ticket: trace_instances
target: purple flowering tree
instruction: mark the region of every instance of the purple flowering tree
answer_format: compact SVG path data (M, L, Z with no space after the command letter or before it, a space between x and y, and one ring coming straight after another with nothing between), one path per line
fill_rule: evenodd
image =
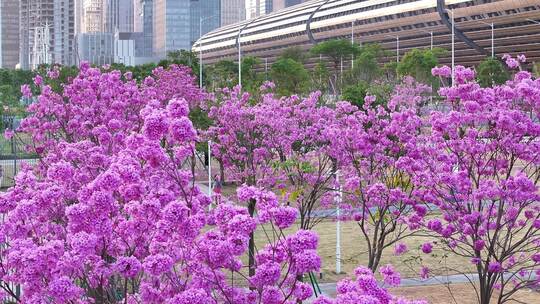
M30 134L35 144L28 148L39 155L40 161L36 167L26 167L17 175L15 186L0 195L0 208L4 221L1 225L3 241L0 251L1 288L18 302L29 303L168 303L293 303L311 296L312 288L296 279L304 273L319 270L320 260L316 253L317 235L303 230L287 236L281 231L296 222L296 209L279 205L275 196L255 188L243 188L238 192L242 202L256 200L258 208L256 217L252 217L247 208L225 203L209 212L210 199L195 186L192 172L183 165L194 152L197 133L188 117L190 105L198 102L203 94L196 86L187 69L173 66L170 70L158 69L140 85L117 71L105 72L83 65L80 74L65 86L61 95L42 84L38 101L29 108L31 115L21 123L21 131ZM249 278L244 275L242 258L246 253L249 240L258 224L273 236L264 248L255 253L254 275ZM184 84L180 90L167 90L169 80L174 87L180 78ZM11 287L20 283L24 292L20 299Z
M436 206L441 212L440 217L427 221L426 226L439 240L438 244L452 254L470 259L478 281L473 284L479 303L484 304L509 302L518 290L538 286L540 275L540 201L538 185L540 178L540 80L532 78L530 73L522 71L516 73L512 80L501 86L482 88L474 80L474 70L456 67L456 86L441 88L439 94L445 97L450 110L446 112L432 112L427 131L419 142L417 158L407 158L408 170L414 173L414 183L422 188L424 201ZM506 60L511 68L517 67L525 58L514 59L507 56ZM439 68L432 71L442 77L448 77L447 69ZM422 246L424 252L431 252L431 244Z
M417 199L416 189L403 166L404 157L415 152L416 140L420 132L421 120L417 114L417 104L423 102L419 96L429 88L409 81L397 89L387 108L380 106L374 107L370 105L375 101L375 96L366 96L363 110L344 102L337 105L338 120L329 132L333 133L330 154L337 159L340 172L344 179L344 203L350 205L351 218L357 223L361 234L367 245L368 261L367 267L374 271L378 268L383 252L389 247L399 245L401 240L417 232L428 210ZM403 249L398 246L397 253L402 253Z
M298 209L300 229L310 230L326 217L315 214L317 209L323 208L333 201L335 160L327 153L330 146L326 128L335 120L335 111L331 108L319 105L320 92L316 92L303 99L295 95L290 97L278 99L272 98L265 99L261 104L266 110L260 112L260 119L273 130L269 134L273 135L271 148L276 154L276 158L272 165L273 171L272 180L267 179L267 185L279 189L286 200Z

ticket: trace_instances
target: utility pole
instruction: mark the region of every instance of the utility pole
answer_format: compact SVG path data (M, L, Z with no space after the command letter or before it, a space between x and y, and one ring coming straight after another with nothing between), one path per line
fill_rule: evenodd
M493 58L495 57L494 46L494 24L493 22L489 23L481 21L478 21L483 24L488 25L491 27L491 57Z
M451 78L452 86L456 85L455 84L455 28L454 9L450 10L451 16L451 28L452 26L451 33Z
M337 171L335 175L336 181L337 186L338 184L338 194L337 192L335 197L336 209L336 273L339 274L341 273L341 232L340 209L340 205L342 202L342 192L341 185L339 182L339 171Z
M199 63L200 67L199 70L199 80L200 88L204 87L203 86L203 66L202 47L203 44L202 39L202 25L203 21L208 20L217 16L219 15L214 15L212 16L207 17L203 18L201 15L199 22L200 20L199 33Z
M354 29L355 21L357 20L355 20L351 22L351 44L354 48ZM351 54L351 69L355 68L354 67L354 55L356 54Z

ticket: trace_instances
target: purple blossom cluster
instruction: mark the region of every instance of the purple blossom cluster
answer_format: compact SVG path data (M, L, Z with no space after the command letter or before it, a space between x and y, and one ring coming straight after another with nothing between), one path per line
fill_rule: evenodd
M39 165L25 168L15 177L15 186L0 195L0 208L4 221L0 226L5 245L0 247L0 276L5 293L12 295L11 284L20 284L24 291L20 303L103 303L107 302L142 303L246 303L293 304L313 296L312 287L300 279L308 273L321 270L321 258L317 255L318 236L311 230L318 221L313 215L315 209L333 206L342 198L340 207L346 210L344 219L356 221L361 235L368 245L368 265L355 270L356 279L339 282L336 299L318 298L315 303L421 304L392 296L373 277L377 268L387 286L398 286L402 277L389 265L378 267L384 250L393 247L397 256L409 251L403 240L420 231L434 237L419 247L424 254L432 254L435 248L470 259L479 276L479 303L489 303L492 294L503 303L519 289L538 285L540 276L540 157L540 81L519 67L527 59L504 56L507 66L517 70L513 79L500 86L481 88L475 81L475 70L459 66L454 69L455 86L441 88L438 92L449 109L422 115L430 88L405 77L385 106L375 104L376 96L366 96L362 109L345 102L322 106L318 91L302 99L297 96L274 98L272 84L264 83L259 96L251 96L238 88L221 90L213 97L198 89L188 68L175 65L154 70L153 74L137 84L130 73L97 69L82 63L79 75L64 86L61 94L52 90L41 76L33 80L39 94L18 131L27 133L34 143L27 149L39 156ZM241 181L235 199L225 198L213 209L208 208L212 201L196 186L193 174L184 164L195 154L195 144L203 137L213 140L212 152L231 178ZM187 115L197 106L207 111L214 124L200 135ZM255 230L272 230L258 250L254 245ZM453 75L449 67L436 67L432 73L444 79ZM24 96L32 96L31 85L21 87ZM423 265L419 276L428 278L430 270ZM298 221L301 229L286 234ZM47 77L56 78L58 71L52 70Z
M2 281L21 285L24 292L20 301L24 303L101 303L114 301L133 303L291 303L309 298L313 292L310 286L297 280L306 273L320 270L321 260L316 251L318 238L314 233L303 230L287 235L281 230L291 227L297 219L297 209L281 205L274 193L253 187L239 188L239 201L254 199L257 203L257 217L250 216L247 208L227 201L208 212L210 199L194 185L194 175L181 165L193 155L198 135L187 115L192 108L200 105L207 96L196 87L188 69L174 65L168 69L158 68L140 84L116 71L101 71L83 64L79 75L64 87L62 95L53 91L39 78L34 81L41 92L36 103L29 107L31 115L22 122L20 131L28 133L35 143L30 149L39 155L41 160L37 167L24 169L16 178L16 185L0 195L0 206L6 221L0 226L7 245L2 247ZM262 249L254 253L256 275L245 279L243 256L247 254L249 237L260 224L278 228L280 237L268 241ZM13 293L6 284L2 284L8 293Z
M427 301L417 300L410 301L404 298L394 296L389 293L388 290L380 286L374 276L372 271L368 268L364 267L360 267L355 270L356 280L345 279L337 283L337 295L335 299L331 299L324 296L317 298L314 302L314 304L427 304ZM390 266L386 266L383 270L386 282L388 277L393 277L392 281L395 281L395 278L399 278L399 274L395 272Z

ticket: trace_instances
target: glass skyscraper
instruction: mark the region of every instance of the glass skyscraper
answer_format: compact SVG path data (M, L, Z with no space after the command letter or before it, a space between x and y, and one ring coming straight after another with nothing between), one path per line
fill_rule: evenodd
M199 29L201 17L204 19L202 23L202 34L206 33L220 26L220 0L154 0L154 51L157 57L166 58L167 52L181 49L190 50L192 45L199 37Z

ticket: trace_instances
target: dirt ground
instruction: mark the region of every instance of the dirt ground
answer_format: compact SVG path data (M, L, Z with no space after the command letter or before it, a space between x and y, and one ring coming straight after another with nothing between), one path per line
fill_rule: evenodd
M395 288L391 290L393 294L402 296L411 299L422 299L426 300L431 304L477 304L478 302L473 288L468 284L451 284L447 286L445 285L422 286ZM510 303L540 304L540 292L527 289L517 293L514 301L508 302Z

